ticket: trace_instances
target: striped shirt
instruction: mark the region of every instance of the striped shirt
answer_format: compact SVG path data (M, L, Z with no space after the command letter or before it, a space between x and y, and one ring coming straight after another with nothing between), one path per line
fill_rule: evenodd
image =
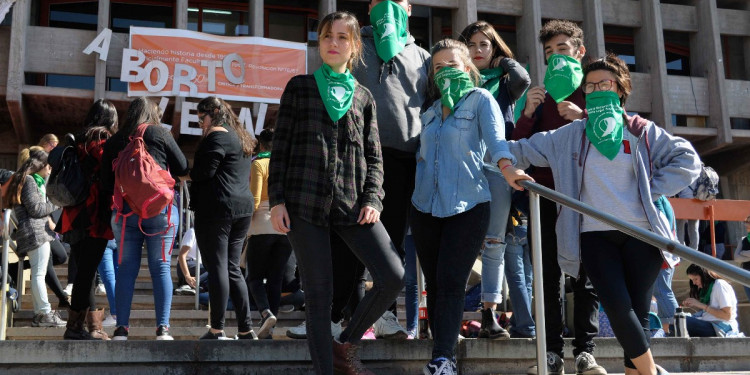
M369 90L357 83L351 107L340 120L333 122L327 113L313 75L299 75L289 81L281 98L273 142L269 180L269 199L271 207L284 203L289 213L313 224L323 226L356 224L361 208L366 205L381 211L384 192L382 188L383 172L381 149L377 127L375 103Z

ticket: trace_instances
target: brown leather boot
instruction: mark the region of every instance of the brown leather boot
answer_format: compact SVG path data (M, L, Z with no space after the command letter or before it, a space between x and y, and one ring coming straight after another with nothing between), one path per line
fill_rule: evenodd
M373 372L365 368L358 355L358 346L347 342L345 343L340 343L333 339L333 363L335 371L348 375L375 375Z
M68 317L64 339L69 340L95 340L84 327L84 322L88 313L88 307L86 309L79 311L71 309L68 310Z
M102 325L102 321L104 318L104 309L97 309L99 310L89 311L86 317L86 319L88 330L92 338L96 340L110 340L109 336L103 329Z

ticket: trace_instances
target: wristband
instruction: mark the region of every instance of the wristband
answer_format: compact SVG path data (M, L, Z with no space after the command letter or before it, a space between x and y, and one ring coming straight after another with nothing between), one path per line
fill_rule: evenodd
M502 173L504 170L505 169L512 166L512 164L508 164L504 166L500 169Z

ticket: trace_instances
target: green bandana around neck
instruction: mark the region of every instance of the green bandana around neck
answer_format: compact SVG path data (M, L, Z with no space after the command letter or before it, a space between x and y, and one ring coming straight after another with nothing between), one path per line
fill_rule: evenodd
M257 154L257 158L259 159L264 158L270 158L271 154L271 151L266 151L264 152L260 152Z
M453 114L453 108L460 99L475 87L468 73L452 67L444 67L435 74L435 82L441 94L441 101L442 105L450 109Z
M343 73L337 73L332 70L330 66L324 63L319 69L314 72L314 77L327 112L333 121L338 121L348 111L352 104L356 81L348 69Z
M44 190L45 182L45 178L36 173L35 173L31 175L34 179L40 192L42 192L42 195L45 195L45 188Z
M707 288L703 288L699 290L699 301L707 305L710 305L710 299L713 287L714 287L715 281L709 284Z
M496 68L491 68L480 70L480 73L482 81L482 87L486 89L496 98L498 97L500 79L504 73L502 66Z
M597 150L610 160L613 160L619 151L623 140L624 116L623 118L624 111L620 104L620 99L616 93L612 91L597 91L586 95L586 108L588 115L588 119L586 125L586 134L589 140Z
M383 61L387 62L400 53L405 47L408 37L407 25L408 23L408 15L406 11L403 7L391 1L383 1L372 8L370 12L370 20L373 27L373 35L377 54Z
M545 89L556 102L559 103L572 94L580 85L583 78L581 63L574 58L566 55L554 54L549 58L544 80Z

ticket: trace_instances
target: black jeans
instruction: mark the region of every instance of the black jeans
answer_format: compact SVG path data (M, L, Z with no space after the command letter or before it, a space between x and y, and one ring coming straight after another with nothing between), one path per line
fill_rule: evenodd
M227 307L227 302L230 295L236 313L239 332L248 332L251 328L251 319L247 287L239 265L244 242L251 222L251 216L234 219L225 219L205 218L200 215L196 215L194 228L199 249L205 267L208 273L208 281L211 327L220 330L224 330L224 318Z
M327 227L314 225L290 213L291 231L287 234L296 255L305 293L307 332L308 345L316 374L332 374L333 368L331 330L330 324L333 282L332 259L330 240L330 230L337 233L371 273L374 281L373 288L367 292L355 311L348 325L339 338L340 342L358 343L364 333L382 314L395 299L403 286L404 269L400 259L386 231L380 222L366 225L338 226Z
M443 218L438 218L413 208L411 228L416 250L425 279L425 286L427 293L427 302L428 318L434 341L432 359L440 357L453 358L464 310L465 289L471 269L479 253L487 231L490 215L490 204L486 201L463 213Z
M94 238L87 236L71 246L71 258L75 257L77 270L73 284L71 307L73 311L81 311L87 308L94 309L96 308L94 291L96 286L94 282L97 270L107 244L108 240L101 238Z
M274 315L278 314L285 268L292 250L291 245L286 235L265 234L261 235L254 235L249 238L250 243L247 252L247 270L248 274L247 285L259 312L269 309Z
M557 210L555 202L545 199L540 199L540 214L542 249L543 283L544 296L545 332L547 344L547 351L554 352L562 358L564 343L563 338L564 322L560 280L562 273L558 262L557 239L555 228L557 217ZM574 357L584 351L593 354L595 346L593 339L598 333L599 329L598 322L599 300L595 290L588 278L585 269L581 266L579 276L573 280L574 314L573 313L574 327L573 353ZM531 231L528 230L528 242L531 247Z
M344 240L337 233L330 233L331 238L331 242L333 281L333 299L332 306L331 321L336 323L340 321L346 316L351 317L360 302L364 297L365 293L366 269L364 265L354 254L349 248Z
M581 232L581 251L582 263L599 295L603 307L609 319L613 331L625 354L624 365L629 368L636 369L630 359L644 354L649 348L650 336L649 331L649 313L654 284L664 262L659 250L652 246L618 231Z

